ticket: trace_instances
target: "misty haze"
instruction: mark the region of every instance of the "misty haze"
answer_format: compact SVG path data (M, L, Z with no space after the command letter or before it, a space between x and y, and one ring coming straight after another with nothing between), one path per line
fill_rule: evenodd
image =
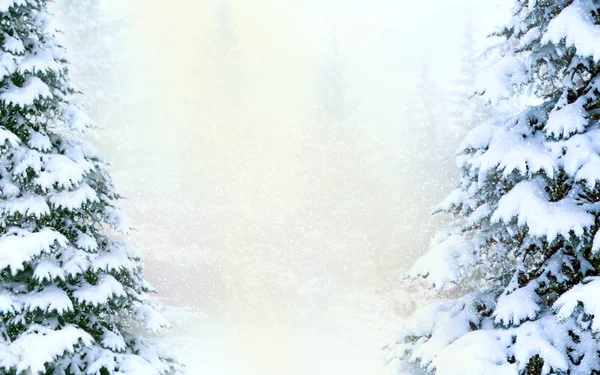
M92 118L102 126L90 138L110 163L119 190L126 199L120 202L136 229L128 238L144 257L146 277L156 289L174 328L167 335L166 345L187 365L186 374L244 374L375 374L384 370L381 349L395 332L398 318L409 313L424 291L407 288L402 279L417 257L426 251L435 227L448 218L431 216L432 209L455 187L458 177L454 155L462 137L491 110L468 98L479 66L474 62L486 48L485 36L508 11L499 1L435 1L422 4L387 1L244 1L238 0L100 1L94 10L95 21L90 27L79 23L75 1L63 0L53 6L72 62L73 81L84 91L83 102Z

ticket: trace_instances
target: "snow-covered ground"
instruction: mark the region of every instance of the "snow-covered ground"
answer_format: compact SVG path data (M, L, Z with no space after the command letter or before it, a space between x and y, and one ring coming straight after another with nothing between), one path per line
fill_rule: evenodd
M239 279L231 281L233 285L229 286L216 278L220 271L210 268L215 264L190 268L151 258L146 258L146 273L161 293L165 312L174 327L166 333L165 343L187 366L187 374L249 374L324 374L341 373L350 375L382 373L383 367L381 348L395 329L398 301L389 291L366 285L351 285L327 278L287 279L269 273L266 279L254 279L240 268ZM261 272L268 273L268 267L264 268ZM244 288L239 287L242 282L246 283Z
M326 320L309 322L295 321L288 322L251 320L247 319L243 322L227 322L220 318L177 308L169 310L175 328L167 334L164 344L178 356L186 365L186 374L227 375L239 374L250 375L279 374L294 375L306 374L321 375L339 374L358 375L382 373L380 345L371 337L372 333L365 333L363 329L349 325L338 325Z

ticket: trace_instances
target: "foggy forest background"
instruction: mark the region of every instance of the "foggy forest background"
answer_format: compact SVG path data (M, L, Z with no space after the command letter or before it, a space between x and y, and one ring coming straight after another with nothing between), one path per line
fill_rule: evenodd
M59 0L54 6L72 62L73 81L86 93L81 99L101 129L91 136L111 164L121 193L127 198L122 203L137 230L129 238L144 253L147 277L159 292L175 326L168 342L188 364L189 374L282 374L371 373L378 365L378 349L393 332L397 317L407 313L424 294L418 287L405 287L401 279L416 257L424 252L434 229L444 218L431 217L431 210L453 189L458 174L453 154L464 134L476 123L503 108L490 109L476 97L468 99L486 65L478 60L493 41L484 38L508 12L508 6L497 1L410 2L376 1L297 1L273 2L266 0L140 1L95 1Z

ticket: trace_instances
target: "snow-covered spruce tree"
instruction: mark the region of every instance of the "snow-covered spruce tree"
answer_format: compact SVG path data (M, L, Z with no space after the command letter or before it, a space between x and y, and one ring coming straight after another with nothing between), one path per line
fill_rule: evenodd
M423 169L423 163L426 165L431 163L433 158L437 161L443 160L448 153L443 150L448 148L447 138L450 134L448 123L443 121L444 117L444 107L443 98L440 94L440 88L432 78L431 73L430 58L424 55L419 70L419 80L415 86L415 90L411 101L408 108L407 119L411 130L406 138L407 143L404 147L410 155L416 157L419 171ZM427 153L423 151L429 149Z
M324 124L331 127L352 126L352 118L358 106L358 100L350 95L350 86L347 76L347 67L344 57L341 52L336 38L332 37L330 46L324 63L319 73L318 81L319 83L317 96L319 100L318 107L318 112Z
M404 172L414 180L419 181L419 190L411 189L407 194L413 195L413 202L420 201L407 207L411 212L406 213L412 218L419 217L423 207L429 204L427 200L433 196L440 200L453 185L452 181L454 177L445 171L451 170L454 165L451 155L456 148L457 143L450 125L451 121L447 112L445 97L441 88L431 76L430 58L424 55L418 69L419 79L415 85L412 97L406 108L405 122L407 130L401 144ZM416 241L425 243L430 231L425 230L417 232L422 237L422 241ZM418 226L424 225L420 220ZM433 167L435 173L430 173ZM438 178L443 174L445 178ZM427 218L431 221L431 217Z
M473 13L473 5L471 1L467 1L464 5L464 20L465 24L461 49L462 54L458 76L453 83L453 88L448 97L448 115L450 124L449 129L452 133L453 139L461 139L467 131L472 129L472 125L482 118L476 118L478 107L488 107L482 106L478 97L472 98L473 94L477 69L476 60L476 45L474 36L475 28Z
M229 0L220 0L218 6L216 17L216 26L213 37L214 43L213 58L211 62L211 68L214 76L217 80L212 88L220 103L224 104L226 113L232 112L238 115L240 110L244 105L244 88L247 83L247 78L241 63L242 55L234 17L234 7Z
M411 276L424 278L431 287L440 290L457 283L465 292L463 296L418 311L390 347L390 362L416 362L435 375L506 374L600 374L600 305L598 297L600 290L600 125L600 2L592 0L517 0L511 20L499 34L511 45L516 45L515 53L504 56L497 65L497 80L489 83L486 95L493 100L512 95L516 88L532 88L541 103L527 108L517 115L478 126L464 139L458 159L462 172L460 185L441 206L441 210L456 215L461 225L443 231L435 238L433 248L413 266Z
M46 0L8 0L0 2L0 77L0 265L0 374L84 375L135 374L145 375L174 373L179 366L157 346L141 337L137 327L155 331L166 324L146 297L151 289L143 279L140 259L125 244L109 237L111 227L117 230L127 228L123 216L114 204L118 197L104 163L88 144L78 139L77 134L89 127L90 121L70 99L74 90L70 87L64 49L57 43Z
M125 21L111 14L106 10L105 0L58 0L53 3L50 10L56 14L56 24L62 32L64 41L60 41L70 52L68 58L71 64L70 73L70 78L76 88L86 94L81 100L86 106L88 114L97 121L101 123L110 123L115 116L115 102L124 102L125 98L125 91L130 85L130 78L125 74L128 63L123 53L124 48L121 41L125 27Z

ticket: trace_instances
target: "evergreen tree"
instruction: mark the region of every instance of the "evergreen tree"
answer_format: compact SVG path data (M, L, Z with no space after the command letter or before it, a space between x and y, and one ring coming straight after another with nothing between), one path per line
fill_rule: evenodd
M410 245L416 244L425 245L432 232L437 218L430 217L431 203L431 196L439 200L452 185L454 178L447 171L452 169L456 146L455 142L448 140L453 138L446 112L446 100L442 90L431 75L430 58L424 56L419 67L419 80L416 85L412 99L409 103L405 122L408 129L401 145L403 174L413 181L418 181L418 190L408 186L404 195L409 197L403 214L409 219L405 225L412 226L413 239ZM415 249L411 248L411 253L422 253Z
M325 290L323 280L329 277L337 283L341 279L346 279L346 285L367 276L380 275L389 270L385 250L396 245L382 242L396 240L396 233L390 234L390 227L383 225L371 225L376 218L387 217L390 223L399 221L401 210L396 199L387 200L383 197L401 197L397 193L398 182L392 176L397 163L390 149L374 140L363 127L359 115L360 103L353 91L353 82L343 48L333 36L326 45L324 61L316 75L315 105L302 135L296 159L303 161L298 169L303 196L296 216L303 221L295 226L307 229L299 244L313 251L318 251L320 262L309 261L319 270L312 270L305 266L302 272L313 273L314 278L302 277L306 282L306 290Z
M218 62L223 64L227 61L233 62L235 66L239 65L237 61L238 60L237 55L238 55L237 48L239 41L237 35L235 34L231 10L231 4L229 0L220 0L216 16L217 20L217 27L215 37L215 41L217 46Z
M474 90L476 73L477 69L476 62L476 50L474 37L475 27L472 12L473 4L468 0L464 6L465 12L465 24L463 38L463 42L461 46L462 55L458 77L454 82L452 91L449 96L449 127L454 139L464 136L464 132L470 130L475 123L480 119L475 119L475 112L478 103L471 98Z
M478 61L479 50L475 38L477 27L473 13L474 6L471 0L465 2L463 15L464 25L463 40L461 46L462 53L458 77L454 80L452 89L448 94L447 112L449 122L446 136L453 141L459 142L474 126L508 111L507 107L512 109L517 108L516 103L509 101L501 106L489 107L483 97L475 92L477 84L477 77L483 68L479 66ZM492 57L488 55L488 60L493 61ZM503 47L510 49L510 44Z
M245 81L244 72L240 62L241 54L239 43L239 39L236 33L235 26L232 16L232 5L229 0L220 0L216 16L217 24L214 33L214 41L215 45L214 58L212 61L212 70L217 80L214 85L214 91L213 95L217 95L218 103L222 103L227 108L222 110L225 114L232 111L236 114L239 114L241 105L243 107L243 89Z
M124 49L120 41L125 25L124 21L107 12L103 0L59 0L54 5L58 26L64 35L64 45L70 52L68 58L71 64L70 73L70 78L76 88L86 94L81 99L87 109L87 113L95 120L103 124L112 123L112 118L115 114L115 102L122 102L125 98L124 90L129 85L128 78L124 73L127 62L122 53Z
M420 173L426 170L428 165L442 165L447 157L451 152L447 140L448 136L447 121L444 121L444 103L443 98L440 94L440 88L432 78L431 74L430 57L424 56L421 62L419 70L419 80L417 84L409 106L407 118L410 131L406 138L404 147L406 155L411 155L415 172Z
M462 174L459 186L440 206L440 210L455 215L458 226L444 229L435 239L433 248L416 262L410 273L413 278L422 277L430 287L441 291L458 284L464 295L418 310L389 348L390 362L414 362L435 375L516 374L600 374L598 331L600 327L598 304L600 253L600 184L600 127L598 122L600 102L600 45L599 32L600 6L596 0L516 0L512 20L498 33L510 47L488 78L485 95L493 102L529 89L541 100L539 104L529 106L516 115L477 126L464 140L458 159Z
M331 40L331 47L329 48L327 57L320 71L318 99L320 98L318 112L323 122L332 127L343 126L351 126L352 122L352 117L358 106L358 101L349 95L350 88L347 78L347 67L338 45L337 39L334 36Z
M81 375L86 374L166 374L176 372L178 365L157 346L136 333L141 327L155 332L166 324L146 296L152 290L143 279L141 261L127 245L110 235L115 231L127 230L126 220L115 204L118 198L105 164L89 145L77 136L90 126L90 120L71 99L74 92L69 80L64 50L57 42L46 0L8 0L0 3L0 73L2 81L0 88L0 195L0 372L7 374Z

